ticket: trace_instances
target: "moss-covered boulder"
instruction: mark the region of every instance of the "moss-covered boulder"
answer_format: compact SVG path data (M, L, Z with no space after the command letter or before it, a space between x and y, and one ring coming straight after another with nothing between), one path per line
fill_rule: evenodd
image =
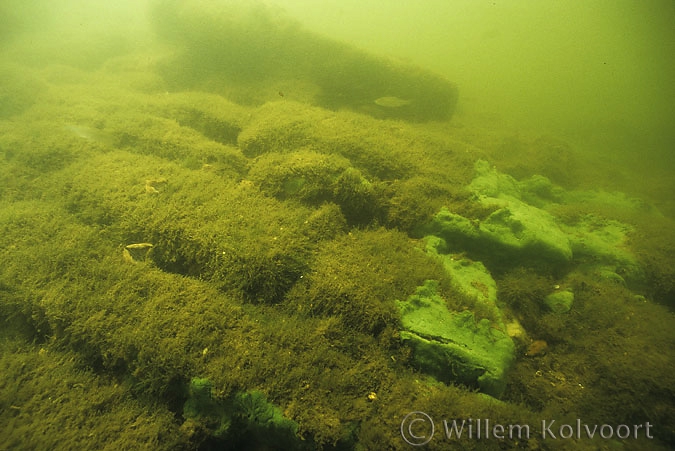
M333 199L333 186L341 173L349 167L349 161L337 155L322 154L308 149L298 149L291 152L282 153L274 152L264 154L255 159L248 174L248 179L260 186L261 190L267 194L282 200L287 199L294 199L312 205L318 205Z
M334 240L323 244L314 259L313 270L301 279L289 293L285 301L287 308L302 315L338 318L345 328L378 336L387 328L396 326L398 312L393 300L407 295L428 277L444 278L444 272L440 264L416 247L414 242L401 233L384 229L367 231L356 231L339 236Z

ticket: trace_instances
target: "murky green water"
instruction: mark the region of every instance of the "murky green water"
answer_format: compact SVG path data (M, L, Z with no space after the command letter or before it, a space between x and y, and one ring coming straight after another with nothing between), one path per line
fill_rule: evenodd
M494 2L280 2L270 5L247 2L158 0L144 3L106 5L85 1L34 3L10 1L0 6L0 281L0 432L5 449L405 449L426 442L429 449L670 449L674 444L673 309L675 302L672 147L673 6L668 2L516 3Z

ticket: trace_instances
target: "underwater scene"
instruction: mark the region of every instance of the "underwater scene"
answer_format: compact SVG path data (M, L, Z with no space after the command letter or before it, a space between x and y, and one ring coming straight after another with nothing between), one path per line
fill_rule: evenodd
M675 5L669 1L468 1L152 0L133 2L3 0L0 11L0 450L508 450L667 450L675 448L675 47Z

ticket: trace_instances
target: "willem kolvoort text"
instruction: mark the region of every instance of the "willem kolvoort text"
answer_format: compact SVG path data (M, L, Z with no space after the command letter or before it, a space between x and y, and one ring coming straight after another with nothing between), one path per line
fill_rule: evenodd
M585 424L578 418L574 423L558 423L554 420L542 420L540 429L533 432L543 439L572 439L593 438L597 436L604 439L616 438L623 439L636 439L642 434L649 439L653 438L650 423L628 425L624 424L612 425L608 424L596 425ZM491 423L489 419L465 419L463 420L443 420L446 437L452 439L529 439L533 431L529 424L509 424Z

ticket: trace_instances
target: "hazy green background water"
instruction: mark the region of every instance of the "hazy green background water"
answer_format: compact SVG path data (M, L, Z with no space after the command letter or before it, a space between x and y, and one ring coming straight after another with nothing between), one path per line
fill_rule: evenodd
M609 144L640 145L640 152L650 149L656 153L671 149L675 139L673 120L675 116L675 2L668 0L559 0L555 1L513 0L423 0L414 2L395 0L275 0L308 27L375 52L404 59L437 71L460 85L460 107L517 126L527 126L569 135L580 139L598 139Z
M465 114L464 120L477 121L484 125L534 129L555 134L589 150L631 160L639 154L641 162L656 170L673 164L675 129L672 125L675 117L675 3L671 0L571 0L549 1L519 0L424 0L412 2L397 0L266 0L310 29L379 54L407 61L438 72L457 83L460 89L459 112ZM80 40L100 46L82 50L82 58L104 59L111 47L143 47L151 34L145 22L146 0L110 2L92 0L34 1L4 0L0 8L0 39L15 39L22 32L42 31L47 38L43 44L32 33L24 58L42 46L50 49L32 58L57 58ZM117 40L109 35L121 32L125 39Z

